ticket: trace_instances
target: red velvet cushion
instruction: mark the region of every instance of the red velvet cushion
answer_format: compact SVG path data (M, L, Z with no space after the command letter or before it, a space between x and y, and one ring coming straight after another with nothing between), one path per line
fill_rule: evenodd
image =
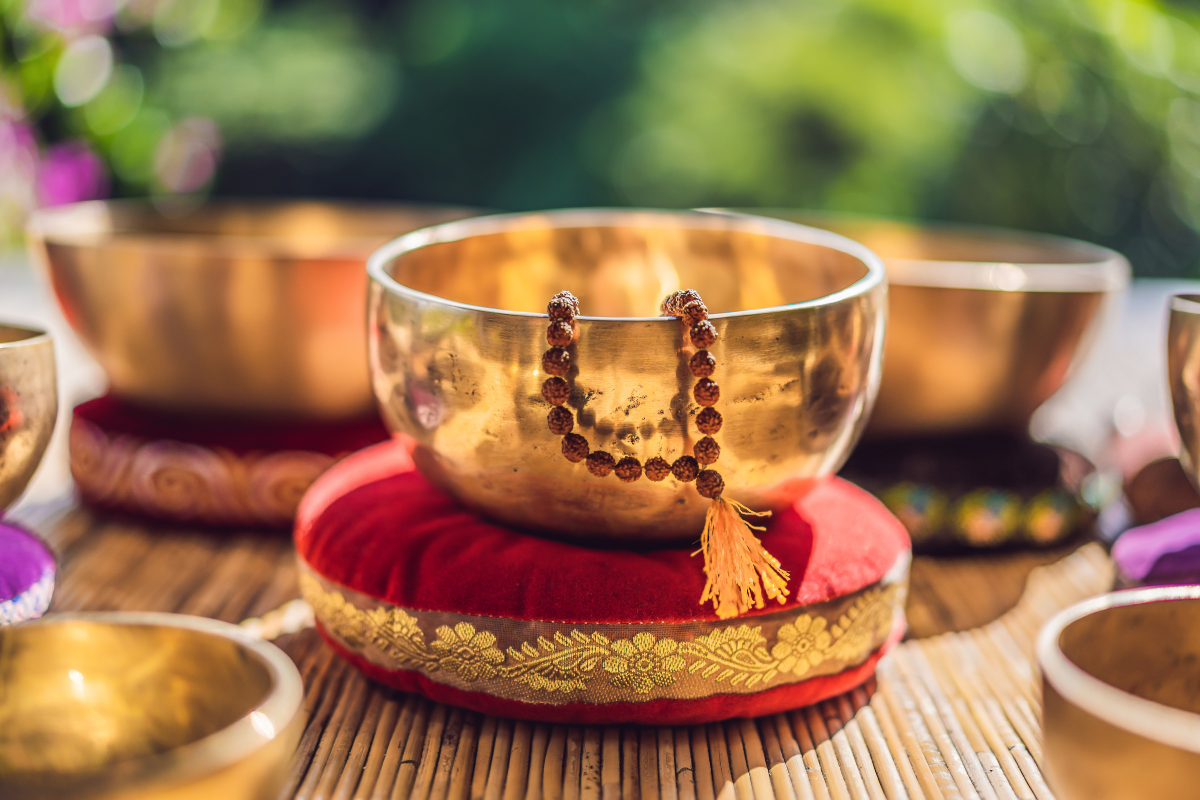
M301 502L295 530L296 547L305 571L304 588L331 643L372 677L400 688L482 711L530 719L671 724L777 711L836 694L866 680L883 649L900 636L909 541L901 524L871 495L838 478L823 482L789 510L774 516L761 540L792 575L788 600L730 621L719 622L710 605L698 605L704 584L701 558L689 547L638 552L583 547L515 531L477 517L431 486L413 467L401 445L389 442L351 456L320 478ZM781 670L764 678L776 661L801 670L786 658L796 656L780 637L802 635L805 623L840 635L810 637L812 644L844 656L808 669L814 676L782 683ZM717 631L746 643L756 668L737 682L737 647L728 643L733 671L718 685L701 680L711 663L694 667ZM528 663L573 646L584 656L577 666L588 668L572 689L547 689L523 671ZM418 635L418 645L386 631L370 610L392 613L391 626ZM875 614L873 636L856 635L855 620L866 611ZM459 644L475 662L465 667L452 654ZM597 625L608 644L583 643ZM454 632L461 623L471 626L473 645ZM685 672L694 682L681 689ZM555 666L556 681L568 674ZM634 644L613 645L623 636Z
M377 415L348 420L311 422L184 417L152 410L106 395L75 407L70 434L71 469L82 499L92 506L172 521L241 526L290 526L300 497L320 473L344 455L389 438Z

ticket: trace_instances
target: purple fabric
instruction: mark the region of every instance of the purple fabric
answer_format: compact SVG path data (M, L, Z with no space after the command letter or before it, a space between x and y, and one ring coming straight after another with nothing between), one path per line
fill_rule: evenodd
M54 568L54 559L48 548L34 535L12 524L0 521L0 603L9 600L26 591L49 571Z
M1163 582L1200 581L1200 508L1185 511L1148 525L1130 529L1120 536L1112 550L1112 556L1119 572L1127 580L1146 583Z

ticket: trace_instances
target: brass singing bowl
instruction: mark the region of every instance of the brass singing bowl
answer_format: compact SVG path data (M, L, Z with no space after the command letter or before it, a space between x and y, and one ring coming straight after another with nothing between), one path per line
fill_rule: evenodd
M364 336L365 258L376 248L401 233L462 216L467 212L439 207L303 202L213 202L181 216L163 214L148 202L88 202L36 211L29 226L30 251L48 272L56 298L68 322L106 372L113 390L124 398L167 411L194 414L262 415L333 419L369 412L373 406Z
M375 392L388 425L410 443L417 467L437 485L501 522L558 536L631 540L696 539L710 503L689 483L596 477L561 454L561 439L547 428L548 405L540 395L549 298L563 289L578 295L581 308L568 379L574 390L567 404L591 449L646 460L690 454L700 435L692 421L697 411L680 321L656 315L662 298L680 288L696 288L704 298L719 336L713 348L724 425L716 437L722 449L714 468L725 478L726 495L756 509L780 508L804 492L815 479L837 470L860 433L876 393L886 314L886 281L882 265L868 249L836 235L774 220L688 212L585 210L475 218L415 232L384 247L370 258L370 359Z
M302 679L289 657L273 645L250 637L235 625L202 618L161 613L103 613L51 616L36 622L0 629L0 799L61 800L72 798L163 800L274 800L285 781L286 769L304 725Z
M1037 639L1036 652L1043 680L1043 744L1046 774L1055 795L1063 800L1131 800L1135 799L1178 800L1197 797L1197 778L1200 774L1200 610L1200 585L1124 591L1097 597L1066 609L1047 624Z
M1065 238L990 228L932 224L920 225L877 219L773 210L756 212L830 230L866 245L885 262L889 283L889 324L880 392L866 434L869 438L997 430L1026 431L1034 411L1061 387L1093 336L1103 303L1128 285L1130 270L1124 257L1108 248Z
M27 486L44 454L54 429L57 413L57 392L55 355L51 337L42 331L0 324L0 513L14 502Z
M1194 484L1200 485L1198 470L1200 463L1200 423L1197 416L1200 406L1200 295L1175 295L1170 299L1167 349L1167 364L1168 380L1175 422L1179 433L1181 446L1180 461Z

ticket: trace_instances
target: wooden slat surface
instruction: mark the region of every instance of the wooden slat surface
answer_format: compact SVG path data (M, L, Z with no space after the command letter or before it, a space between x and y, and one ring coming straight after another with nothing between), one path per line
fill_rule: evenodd
M1048 800L1052 795L1041 774L1040 689L1031 659L1032 642L1041 624L1058 609L1110 588L1112 566L1098 545L1087 545L1078 551L948 559L917 558L913 566L909 639L881 662L876 679L844 696L786 714L686 728L591 727L547 725L498 719L435 704L375 685L344 663L310 630L276 640L298 665L305 682L308 720L282 797L309 800L535 800L609 800L617 797L671 800L894 800L907 797L952 800ZM51 613L84 610L169 611L201 615L233 622L262 614L297 596L296 569L290 539L286 534L169 528L101 517L71 506L24 510L22 519L46 538L60 558L60 575Z

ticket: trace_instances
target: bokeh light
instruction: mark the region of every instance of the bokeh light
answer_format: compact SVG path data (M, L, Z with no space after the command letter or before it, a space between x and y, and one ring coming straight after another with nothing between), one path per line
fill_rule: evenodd
M71 107L82 105L98 95L105 86L112 74L114 62L113 50L108 40L100 35L88 35L72 41L59 57L54 74L55 92L64 106Z
M195 192L203 187L212 179L218 162L221 143L217 126L211 120L203 118L189 118L178 123L161 138L155 151L154 164L155 175L161 187L169 192L182 194Z

